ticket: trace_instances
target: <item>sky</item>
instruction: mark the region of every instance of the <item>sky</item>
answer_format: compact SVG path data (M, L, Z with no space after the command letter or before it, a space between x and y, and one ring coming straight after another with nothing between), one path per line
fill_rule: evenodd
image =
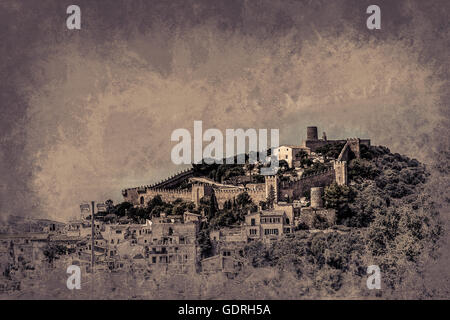
M0 218L11 214L54 219L64 221L78 214L80 201L121 201L121 189L153 183L185 168L172 164L170 153L175 143L170 140L171 133L178 128L186 128L193 133L194 120L203 120L203 129L275 128L280 130L280 143L299 144L306 136L306 126L318 125L320 137L325 130L329 139L352 137L370 138L375 145L382 145L432 166L449 147L448 129L450 96L448 88L449 6L447 1L376 1L381 9L381 30L368 30L366 25L368 1L137 1L76 1L81 10L81 30L67 30L66 23L68 1L6 1L0 2L0 96L0 146Z

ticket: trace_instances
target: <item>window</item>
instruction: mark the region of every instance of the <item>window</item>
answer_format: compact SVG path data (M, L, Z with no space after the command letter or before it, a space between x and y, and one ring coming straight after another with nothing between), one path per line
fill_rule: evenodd
M256 235L257 233L257 229L250 229L250 235Z
M289 224L290 222L289 218L286 218L286 224Z
M116 234L121 234L123 232L120 230L116 230Z
M152 263L156 263L156 257L152 257Z
M142 195L140 198L140 204L143 205L144 203L144 198Z
M267 235L277 235L279 234L278 229L264 229L264 234Z
M251 226L255 226L256 224L256 222L254 218L252 218L251 221Z

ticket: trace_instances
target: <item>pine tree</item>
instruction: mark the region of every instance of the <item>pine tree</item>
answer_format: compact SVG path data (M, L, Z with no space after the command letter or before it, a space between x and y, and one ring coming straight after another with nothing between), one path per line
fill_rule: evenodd
M210 200L209 203L209 216L208 218L210 219L215 216L218 211L218 204L217 199L215 196L214 190L211 194Z
M267 204L269 208L273 208L274 200L275 202L275 193L274 188L271 184L269 191L269 193L267 199Z

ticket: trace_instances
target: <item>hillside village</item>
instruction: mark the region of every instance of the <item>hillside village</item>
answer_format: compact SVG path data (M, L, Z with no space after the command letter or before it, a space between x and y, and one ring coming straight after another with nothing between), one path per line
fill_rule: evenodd
M241 165L199 164L155 184L130 188L122 190L123 202L115 205L110 199L100 206L94 216L94 228L89 204L82 205L80 218L65 224L46 220L36 223L15 221L15 228L5 226L0 233L0 265L3 275L0 291L7 292L20 289L21 279L34 277L37 269L44 265L48 268L65 270L69 265L79 265L84 272L92 273L91 259L94 255L95 273L133 273L147 276L193 274L210 275L220 273L229 278L235 277L249 266L258 266L251 250L260 244L266 247L284 243L298 234L310 233L345 235L356 228L366 227L375 219L380 205L389 207L391 202L413 194L415 186L425 181L424 169L416 160L392 154L385 147L371 147L370 140L355 138L328 140L325 133L319 140L316 127L307 127L307 140L298 145L281 145L276 152L279 163L278 174L270 176L260 175L260 169L268 163L245 164ZM350 209L349 204L355 200L359 204L367 201L367 209ZM376 194L372 185L363 181L373 181L388 197ZM375 253L386 246L378 241L371 244ZM401 180L392 175L392 169L398 170ZM366 197L364 188L370 191L371 200Z
M370 147L370 141L356 138L340 140L328 140L324 132L323 139L318 139L317 127L307 127L307 138L302 145L281 145L277 151L280 167L279 174L272 176L260 176L259 171L263 164L232 165L225 175L218 177L217 170L212 171L206 166L197 165L156 184L126 189L122 191L124 202L121 207L126 213L118 219L111 213L112 203L108 202L107 210L95 214L94 248L91 244L92 227L90 216L84 216L67 224L51 223L35 232L0 233L2 270L8 267L14 272L14 266L26 261L36 265L45 261L56 264L80 264L86 271L90 270L91 249L95 251L95 270L114 271L130 268L168 273L221 272L233 275L246 265L243 253L246 244L254 240L275 241L282 237L288 237L300 229L328 229L336 224L336 210L324 207L323 195L324 187L334 184L343 185L348 184L347 163L350 157L360 157L362 147ZM175 204L170 210L154 211L151 215L140 214L153 203L160 206L169 203ZM231 217L218 222L214 215L224 211L231 212ZM129 211L137 212L139 218L129 220Z

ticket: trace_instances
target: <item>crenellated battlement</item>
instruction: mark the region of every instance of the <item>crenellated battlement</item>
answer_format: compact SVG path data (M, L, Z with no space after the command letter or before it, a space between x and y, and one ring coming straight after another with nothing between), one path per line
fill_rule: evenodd
M313 187L323 187L329 185L334 182L343 185L347 184L347 163L353 152L358 159L360 156L360 144L370 146L370 139L350 138L342 140L327 140L326 134L323 135L323 139L319 139L317 133L317 127L308 127L307 132L307 139L303 145L313 151L318 148L327 144L344 144L337 160L333 160L333 166L321 171L308 174L304 174L289 181L280 181L278 175L265 176L265 183L253 188L240 187L219 183L205 177L194 177L194 168L186 169L153 184L121 190L125 200L135 204L144 204L151 198L159 194L164 201L172 201L178 198L188 201L192 201L198 205L201 198L215 194L219 204L234 197L243 192L247 192L251 197L255 203L266 200L273 189L277 200L294 199L298 199L302 197ZM188 181L192 187L188 190L181 190L177 189L183 181Z
M303 175L299 178L296 179L298 180L303 180L311 177L323 175L333 172L335 170L332 168L328 168L330 169L327 169L320 171L309 174L305 174Z
M157 188L148 190L154 193L159 193L176 194L191 194L191 192L189 189L188 191L184 190L168 189L163 189Z
M144 193L148 190L147 189L170 190L169 188L164 188L164 186L169 186L178 183L180 179L181 180L185 179L191 176L193 176L193 169L192 168L184 170L183 170L173 175L172 175L165 179L149 185L145 185L136 187L127 188L122 190L122 193L125 197L125 194L129 191L136 191L140 193Z
M225 194L229 193L238 194L244 192L250 193L254 193L265 192L265 188L264 187L262 188L255 188L231 189L215 189L215 194L221 193L225 193Z

